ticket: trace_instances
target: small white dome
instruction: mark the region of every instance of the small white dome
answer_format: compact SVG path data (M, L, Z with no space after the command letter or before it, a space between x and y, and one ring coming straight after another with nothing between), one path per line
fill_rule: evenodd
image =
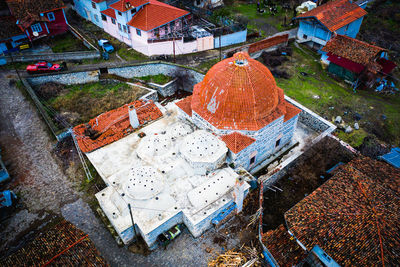
M149 135L144 137L141 141L138 146L137 153L140 158L144 160L150 160L150 161L154 158L152 157L161 156L165 154L170 150L171 146L171 138L169 135L165 134L155 134L153 135Z
M148 199L153 197L158 194L163 190L164 186L164 180L162 175L155 168L148 166L142 166L138 167L132 167L129 172L129 178L125 181L124 186L124 190L128 195L130 197L134 199Z

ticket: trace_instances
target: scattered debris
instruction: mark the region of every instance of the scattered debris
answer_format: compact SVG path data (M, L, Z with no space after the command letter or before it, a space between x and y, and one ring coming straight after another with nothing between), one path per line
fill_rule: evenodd
M355 130L359 130L359 128L360 128L358 123L356 123L358 122L354 123L354 128Z
M356 114L355 112L353 116L354 120L358 121L362 119L362 116L360 114L356 112Z
M313 99L320 99L320 96L318 95L313 95Z
M347 126L345 129L345 133L351 133L353 130L354 129L350 126Z
M335 123L339 124L340 123L342 122L342 117L341 116L337 116L335 119Z

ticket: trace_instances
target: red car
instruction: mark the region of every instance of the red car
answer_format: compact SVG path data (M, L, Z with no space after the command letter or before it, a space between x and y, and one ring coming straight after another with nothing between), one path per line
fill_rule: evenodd
M49 62L44 61L40 61L40 62L30 65L28 65L26 69L28 73L35 73L54 72L60 71L63 69L61 65L57 64L53 64Z

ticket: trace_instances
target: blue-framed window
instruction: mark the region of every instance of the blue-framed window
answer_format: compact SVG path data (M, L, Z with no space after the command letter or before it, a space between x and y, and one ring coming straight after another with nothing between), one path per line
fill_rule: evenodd
M141 30L140 29L136 29L136 32L138 36L141 36Z
M31 26L32 32L38 32L38 33L42 31L42 27L41 27L40 23L36 23L38 24L35 24Z
M51 12L47 14L47 16L49 20L50 21L54 21L55 19L54 13L52 12Z

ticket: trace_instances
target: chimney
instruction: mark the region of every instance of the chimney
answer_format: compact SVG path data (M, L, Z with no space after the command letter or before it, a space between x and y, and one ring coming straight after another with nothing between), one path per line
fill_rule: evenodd
M234 200L236 204L236 212L237 214L241 212L243 207L244 193L244 178L240 176L236 179L236 183L235 183L233 195L234 195Z
M125 0L125 5L126 9L130 9L131 7L131 2L130 4L129 0Z
M129 112L128 110L129 116L129 118L131 126L135 129L139 127L139 121L137 115L136 110L134 106L135 105L130 105L129 108Z

